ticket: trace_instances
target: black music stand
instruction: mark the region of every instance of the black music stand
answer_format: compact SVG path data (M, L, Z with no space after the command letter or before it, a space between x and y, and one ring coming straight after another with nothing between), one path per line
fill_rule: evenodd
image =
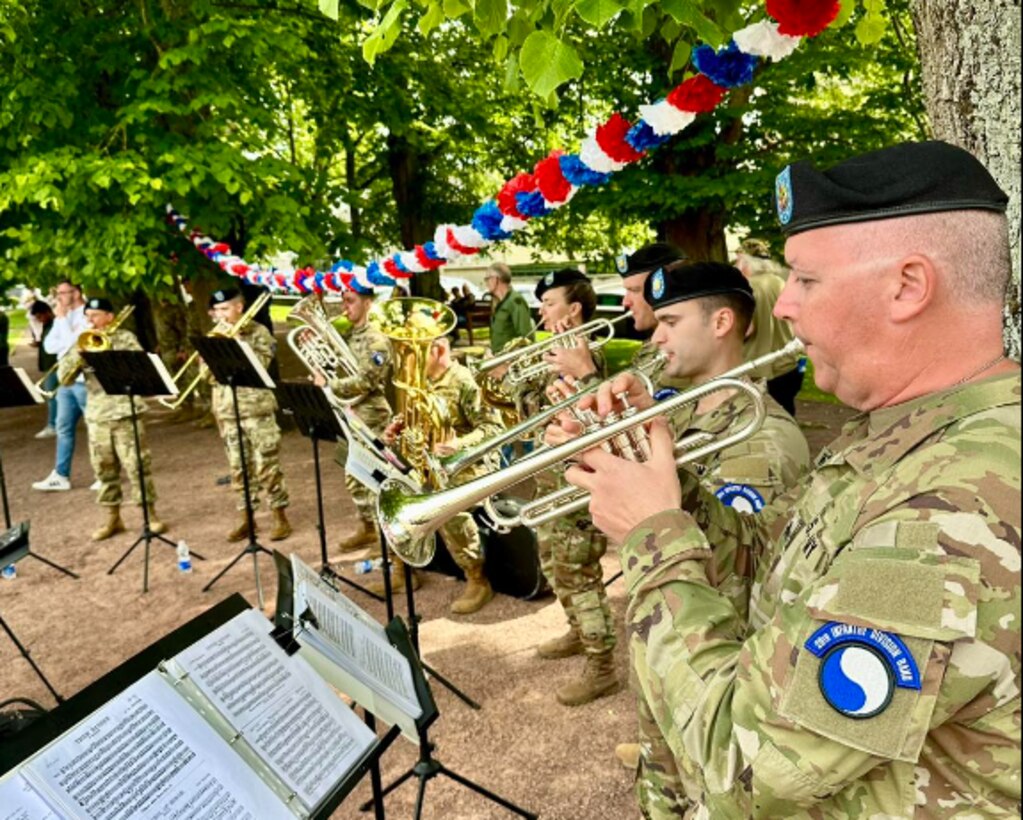
M311 440L313 453L317 509L317 529L320 543L321 559L320 577L329 582L339 581L381 602L385 599L361 585L345 577L329 564L323 505L321 469L319 454L319 441L337 442L345 437L335 412L323 389L314 385L300 382L282 382L276 389L278 400L284 412L292 414L300 431Z
M135 397L172 395L176 392L171 378L155 354L131 350L110 350L104 351L84 352L80 354L108 395L128 396L133 434L133 443L135 448L143 518L143 526L141 534L122 556L112 565L106 574L113 574L140 543L144 545L143 593L148 593L149 562L151 542L155 539L176 550L176 544L162 535L152 531L149 516L149 500L147 496L144 467L141 455L141 443ZM191 553L201 561L203 557L197 553Z
M196 349L218 383L228 386L231 391L243 482L243 495L248 528L248 543L238 555L203 588L204 592L209 590L233 567L247 555L252 555L258 605L262 609L265 604L259 572L258 557L260 552L272 557L272 552L260 544L255 537L254 511L252 505L244 438L238 408L237 388L250 387L260 389L274 389L274 383L249 346L237 339L205 336L193 338Z

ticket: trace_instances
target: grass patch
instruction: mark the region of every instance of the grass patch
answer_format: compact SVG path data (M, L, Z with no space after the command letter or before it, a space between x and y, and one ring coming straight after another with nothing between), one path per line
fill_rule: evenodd
M27 343L28 339L26 332L29 323L27 313L24 309L14 309L6 311L9 321L9 329L8 338L10 347L12 350L22 343Z
M834 395L821 390L816 386L812 362L807 359L805 375L802 388L797 397L800 400L833 404L843 404Z

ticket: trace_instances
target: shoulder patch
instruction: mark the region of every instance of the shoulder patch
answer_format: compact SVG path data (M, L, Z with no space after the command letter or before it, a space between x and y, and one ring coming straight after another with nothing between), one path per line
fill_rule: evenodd
M386 355L381 351L374 351L371 356L371 360L377 367L383 366L386 361Z
M818 677L820 690L826 702L841 715L856 719L865 719L879 715L888 707L896 688L921 690L920 674L915 660L905 644L897 635L868 627L858 626L832 621L817 629L803 646L821 660Z
M662 387L664 388L657 389L653 395L653 397L656 402L660 402L677 395L681 392L678 389L670 387Z
M723 486L715 492L715 496L726 506L731 507L742 513L759 513L765 506L765 499L756 489L748 485L731 483Z

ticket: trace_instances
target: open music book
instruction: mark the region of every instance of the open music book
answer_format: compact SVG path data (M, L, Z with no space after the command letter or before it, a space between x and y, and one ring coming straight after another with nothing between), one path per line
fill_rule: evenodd
M0 781L0 820L43 820L48 817L90 820L189 818L207 820L286 820L308 817L371 748L376 737L299 655L288 655L270 635L273 626L257 611L246 610L152 671L49 744Z
M326 680L385 722L399 726L408 739L418 742L416 721L423 713L415 688L412 669L408 658L392 646L384 628L352 601L328 584L296 555L292 555L294 636L300 646L299 654Z

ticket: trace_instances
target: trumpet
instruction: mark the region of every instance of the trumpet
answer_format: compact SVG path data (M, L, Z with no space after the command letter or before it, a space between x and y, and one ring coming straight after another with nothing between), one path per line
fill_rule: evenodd
M359 375L360 369L358 361L345 341L329 319L319 296L309 295L298 302L288 315L288 321L296 320L302 323L290 331L286 342L314 376L319 373L327 377L340 370L350 376ZM333 395L332 402L339 405L353 405L359 402L362 396L344 400Z
M232 338L238 335L272 297L271 293L267 291L260 294L246 310L236 323L232 325L220 322L206 335L211 337ZM199 372L184 388L180 388L176 397L172 399L162 398L156 400L163 406L172 410L178 409L197 387L206 376L206 368L200 368ZM174 374L172 379L176 386L187 377L187 373L199 357L198 351L194 351Z
M434 532L455 515L483 502L499 527L534 526L585 508L589 502L589 493L574 487L566 488L529 502L513 502L511 516L496 515L492 502L494 496L517 483L567 461L580 453L595 447L602 447L632 460L644 460L648 454L644 424L660 416L669 416L712 393L722 390L744 391L753 403L754 417L739 430L718 439L704 432L684 437L675 444L676 463L680 466L732 446L753 436L764 422L766 411L760 391L741 377L779 358L801 352L802 344L797 338L777 351L745 363L698 387L685 391L643 410L627 406L618 416L609 416L603 424L594 419L582 435L559 446L542 449L504 469L456 487L430 494L421 493L402 480L390 479L383 483L377 501L379 524L392 549L404 560L414 566L425 566L433 557Z
M89 328L83 330L79 335L76 342L76 349L81 352L102 352L112 349L109 335L119 328L132 314L134 310L134 305L128 305L123 308L108 327L102 331ZM81 360L74 368L67 371L59 380L60 385L67 386L73 382L85 367L85 362ZM36 385L45 398L51 399L56 395L55 391L44 390L42 386L52 373L59 372L60 361L51 367L43 376Z

